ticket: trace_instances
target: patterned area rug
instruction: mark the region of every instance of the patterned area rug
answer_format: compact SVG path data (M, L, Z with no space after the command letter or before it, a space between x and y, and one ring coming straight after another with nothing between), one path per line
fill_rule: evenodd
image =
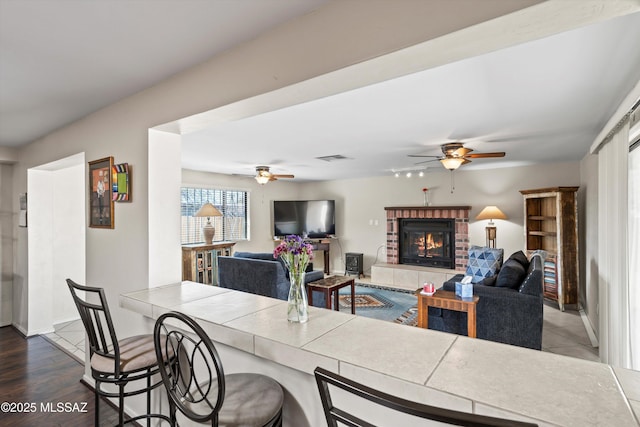
M355 293L355 305L356 309L361 308L376 308L393 307L393 303L380 295L364 294L359 294ZM348 295L340 295L339 300L340 308L351 308L351 294Z
M416 324L417 314L417 299L413 292L400 290L364 283L356 283L355 290L355 301L356 315L360 316L367 317L413 326ZM351 296L349 286L339 290L339 310L345 312L349 313L351 308Z
M397 318L394 322L397 323L410 326L417 326L417 306L415 307L410 307L407 311Z

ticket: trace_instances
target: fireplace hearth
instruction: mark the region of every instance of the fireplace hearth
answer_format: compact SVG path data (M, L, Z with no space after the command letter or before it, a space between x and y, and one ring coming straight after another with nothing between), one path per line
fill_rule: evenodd
M400 239L400 263L451 269L455 266L454 242L455 226L455 220L451 219L401 219L399 235Z

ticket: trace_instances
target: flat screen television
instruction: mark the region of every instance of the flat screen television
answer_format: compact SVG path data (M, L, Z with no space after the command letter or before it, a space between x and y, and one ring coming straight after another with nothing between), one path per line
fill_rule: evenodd
M335 235L335 200L308 200L304 201L273 201L274 237L281 237L287 235L298 235L303 237L316 238L323 238L331 235Z

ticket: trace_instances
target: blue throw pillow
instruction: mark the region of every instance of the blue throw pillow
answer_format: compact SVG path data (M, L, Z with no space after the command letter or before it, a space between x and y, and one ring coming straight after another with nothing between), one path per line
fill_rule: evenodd
M503 257L503 249L492 248L476 246L471 246L468 251L468 263L465 275L472 276L472 283L477 283L488 277L495 275L502 265Z

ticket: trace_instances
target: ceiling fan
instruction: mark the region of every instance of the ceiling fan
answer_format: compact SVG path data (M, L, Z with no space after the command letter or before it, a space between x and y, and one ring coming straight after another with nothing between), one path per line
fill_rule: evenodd
M278 179L287 178L294 178L294 175L290 174L274 174L270 172L270 167L266 166L256 166L256 176L254 177L259 184L263 185L271 181L274 181Z
M471 154L472 149L464 147L463 143L459 142L454 142L441 145L441 149L444 155L445 156L419 155L409 155L409 157L432 157L440 161L447 170L454 170L458 168L462 165L471 162L471 158L497 158L505 156L505 152L479 153L475 153Z

